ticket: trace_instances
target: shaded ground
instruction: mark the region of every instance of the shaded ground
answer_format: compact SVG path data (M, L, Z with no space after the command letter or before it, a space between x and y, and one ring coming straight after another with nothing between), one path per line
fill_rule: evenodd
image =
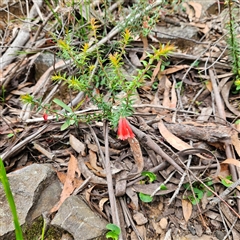
M239 206L237 184L229 194L225 188L239 179L239 162L240 146L238 137L239 125L235 124L239 117L239 95L233 84L234 77L231 71L231 64L228 54L227 36L228 8L217 4L202 8L200 3L179 3L174 5L166 4L160 9L152 8L160 14L155 27L150 28L153 12L140 16L142 29L151 30L146 38L138 34L127 48L122 70L129 79L136 74L136 69L143 69L142 60L147 59L145 52L152 53L152 46L158 48L160 43L165 44L169 42L177 47L165 62L157 61L149 79L135 92L134 113L128 120L136 137L123 141L117 138L117 129L109 128L104 120L92 121L87 123L79 120L78 126L72 125L63 131L59 131L65 119L56 119L55 115L43 108L39 112L38 105L32 108L20 101L20 96L27 93L41 99L41 104L49 104L53 98L57 98L68 104L75 99L74 110L79 117L100 112L87 96L71 90L62 82L53 82L50 77L64 71L67 75L77 75L77 70L69 60L64 60L59 57L59 47L56 42L57 38L63 39L67 32L64 27L68 26L68 30L75 31L88 23L87 15L89 14L100 22L101 34L105 31L108 37L102 39L103 44L111 46L109 53L114 50L114 42L120 38L120 30L113 34L113 26L125 21L132 5L131 1L119 1L120 5L109 4L112 19L104 22L104 4L95 2L88 14L81 12L79 6L63 5L54 6L58 19L46 4L39 5L39 10L29 15L36 20L29 31L27 23L19 20L27 14L19 9L19 3L14 4L9 10L3 6L1 23L2 52L1 65L1 107L0 146L2 157L9 172L33 163L51 163L58 173L59 178L64 182L66 178L70 159L76 158L79 164L71 178L73 190L78 188L84 183L78 194L82 195L91 207L110 222L120 223L123 239L196 239L224 239L229 229L229 239L239 239L239 213ZM71 44L77 48L82 48L83 44L81 36L73 35ZM146 177L140 176L143 170L156 173L156 179L152 182ZM153 196L152 202L146 203L140 200L139 193ZM114 191L107 186L106 175L113 180ZM50 108L61 112L60 106L52 104ZM94 91L108 94L96 86ZM18 42L11 45L16 36L20 36ZM63 30L58 23L59 19L64 22ZM17 50L25 50L22 54L15 55ZM26 27L18 32L17 26ZM5 54L10 48L16 51ZM236 15L239 5L234 5ZM115 206L110 207L109 198ZM106 135L106 126L110 133ZM47 51L52 54L44 56ZM105 161L109 155L110 162ZM92 48L97 45L94 41Z

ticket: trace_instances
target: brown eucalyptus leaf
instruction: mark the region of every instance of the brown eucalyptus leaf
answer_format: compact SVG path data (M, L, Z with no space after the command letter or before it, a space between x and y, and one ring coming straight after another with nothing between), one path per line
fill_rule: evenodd
M71 195L75 188L74 184L75 174L77 172L80 178L80 172L78 168L77 160L71 153L70 156L70 161L69 159L67 174L64 185L59 202L50 210L51 213L56 212L65 200Z
M141 173L143 170L144 166L144 162L141 149L140 145L137 139L135 138L128 138L128 141L130 145L133 155L135 162L137 166L137 170L136 174Z
M190 219L192 212L192 203L188 200L182 199L182 203L183 215L186 222L188 222L189 218Z

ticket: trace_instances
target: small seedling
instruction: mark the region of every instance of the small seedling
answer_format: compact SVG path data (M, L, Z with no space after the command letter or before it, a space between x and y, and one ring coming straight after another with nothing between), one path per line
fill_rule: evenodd
M161 190L167 190L167 189L166 185L162 183L159 188Z
M7 136L9 139L13 137L14 135L14 133L9 133Z
M144 171L140 174L143 176L149 177L148 178L150 183L151 183L157 179L155 174L151 172L147 171Z
M224 178L221 177L221 183L226 187L230 187L231 186L233 182L232 181L231 182L232 178L231 176L228 176Z
M106 228L111 231L107 232L106 237L107 238L112 238L114 240L118 240L119 236L121 232L121 230L117 225L113 224L107 224Z
M151 195L145 194L140 192L139 194L139 198L142 199L140 200L146 203L152 202L153 198L154 197L149 196Z
M205 192L207 193L207 197L210 197L212 194L212 192L207 189L204 185L204 184L194 183L192 186L192 190L194 193L194 195L188 195L187 197L192 204L194 205L198 204L203 197ZM210 180L206 182L205 181L205 186L206 185L211 188L212 188L213 183L212 180ZM187 183L183 185L187 190L191 190L191 188L189 183Z

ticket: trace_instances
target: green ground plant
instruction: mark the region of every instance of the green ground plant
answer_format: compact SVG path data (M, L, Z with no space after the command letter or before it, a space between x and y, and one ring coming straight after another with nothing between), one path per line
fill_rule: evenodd
M117 225L113 224L109 223L111 224L107 224L106 227L109 231L106 233L106 238L110 238L114 240L118 240L119 236L121 232L121 230Z
M127 80L123 72L123 58L126 53L126 48L129 44L131 40L131 32L127 29L125 29L120 40L114 44L114 52L108 52L111 49L97 48L95 52L88 52L90 44L89 43L85 43L80 50L70 45L68 36L64 39L57 42L65 59L71 59L73 62L77 70L77 74L73 76L60 73L51 78L55 81L63 81L72 91L84 92L86 98L90 99L93 104L97 106L101 113L96 115L91 115L92 119L84 119L76 116L71 108L58 99L54 99L53 102L65 109L69 114L63 116L67 119L62 128L62 130L79 121L100 120L107 120L111 123L113 127L117 126L120 117L127 117L133 114L134 95L136 94L136 90L141 87L148 78L155 67L155 61L159 61L167 58L170 53L174 50L174 46L169 44L165 45L159 45L159 48L152 47L153 53L148 53L146 60L142 61L143 67L142 69L138 69L136 76L132 76L131 81ZM43 108L48 112L58 114L56 111L52 110L50 106L42 106L40 101L35 99L29 95L24 95L20 98L25 102ZM92 35L96 41L98 38L98 30L99 26L95 19L91 19L89 26L91 35ZM97 66L93 64L94 61L98 63Z
M196 182L192 184L192 188L190 184L191 183L187 183L183 185L187 191L186 193L189 191L189 193L190 194L185 194L184 198L186 199L186 198L194 205L198 204L202 199L204 195L204 193L206 193L208 198L209 197L213 195L212 191L208 190L206 187L206 186L213 190L214 190L212 186L213 184L213 182L210 178L209 180L204 182L204 184ZM193 192L190 193L190 191L191 191Z
M6 171L2 160L0 157L0 180L2 183L3 188L12 213L14 226L15 228L15 232L16 240L23 240L22 230L20 226L18 217L15 202L13 196L8 179L6 173Z
M229 54L231 59L232 67L232 71L235 75L234 85L235 85L237 93L240 89L240 44L237 31L237 26L238 28L237 21L239 17L240 16L236 16L235 11L236 9L233 7L234 5L232 0L228 0L225 2L228 8L229 20L228 24L227 25L228 35L227 44L228 42Z
M146 194L139 192L139 196L140 200L146 203L152 202L153 201L153 197L157 191L162 190L167 190L167 188L165 184L163 182L154 192L152 195ZM143 171L141 174L141 175L146 177L146 180L142 180L141 183L142 184L153 183L156 179L157 181L157 177L155 173L148 171Z

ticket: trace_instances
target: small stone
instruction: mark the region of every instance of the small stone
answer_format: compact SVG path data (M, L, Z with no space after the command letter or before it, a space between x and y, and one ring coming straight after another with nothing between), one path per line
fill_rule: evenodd
M48 212L58 201L60 197L61 191L61 186L56 174L56 172L52 169L51 165L45 164L33 164L8 174L8 178L15 202L18 213L19 222L21 226L27 221L31 222L38 217L44 212ZM0 182L0 221L1 225L0 230L0 240L10 239L14 238L8 238L6 234L10 234L14 233L14 227L11 212L7 201L5 195L2 184Z
M226 234L227 233L217 230L216 230L215 234L218 240L223 240Z
M137 224L138 225L142 225L148 222L148 220L142 213L138 212L134 214L133 217L133 218Z
M78 196L69 196L63 203L56 214L51 223L52 225L63 229L68 232L73 236L74 240L84 240L97 239L102 236L106 233L106 228L107 222L102 218L90 209L88 205Z
M160 235L164 233L163 229L159 226L159 223L158 223L154 221L153 220L152 225L154 229L156 234L160 234Z
M163 230L167 228L168 222L168 221L166 218L162 218L159 223L160 226Z

